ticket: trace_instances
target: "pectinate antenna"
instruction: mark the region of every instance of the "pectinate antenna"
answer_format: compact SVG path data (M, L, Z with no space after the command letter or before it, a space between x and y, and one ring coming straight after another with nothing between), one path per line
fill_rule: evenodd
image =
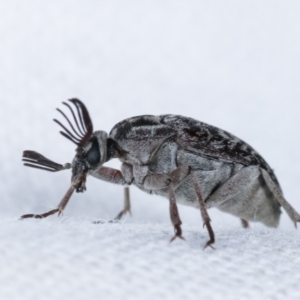
M34 151L28 150L27 150L23 152L23 157L22 161L25 161L24 165L30 167L44 170L52 172L55 172L71 168L71 164L67 163L64 165L59 164L54 162L40 154Z
M57 109L63 116L67 121L70 127L68 130L59 120L54 119L54 121L62 127L65 130L60 132L62 135L74 143L78 146L83 146L86 142L91 136L93 132L93 125L88 111L86 107L80 100L75 98L68 100L76 107L76 114L69 103L64 102L62 103L68 107L73 117L75 125L70 120L65 114L64 112L57 108Z

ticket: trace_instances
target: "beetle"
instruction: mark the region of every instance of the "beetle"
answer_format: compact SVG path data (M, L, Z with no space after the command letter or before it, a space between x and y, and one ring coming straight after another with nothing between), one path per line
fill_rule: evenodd
M285 200L279 183L273 171L260 154L245 142L226 131L191 118L178 115L143 115L126 119L116 124L108 134L103 131L94 131L92 122L88 111L84 104L78 99L74 98L62 103L69 109L74 121L72 122L62 110L57 109L66 120L69 125L69 129L58 120L54 119L64 130L59 132L65 137L77 145L76 154L71 164L67 163L63 165L56 163L36 152L30 150L24 151L23 156L24 165L54 172L72 168L71 186L59 204L57 208L43 214L25 214L20 219L31 218L43 218L56 213L61 214L64 210L73 192L84 192L86 188L86 179L88 174L102 180L124 186L125 202L123 210L119 213L115 219L119 219L130 210L129 186L134 185L146 193L159 195L169 199L170 218L174 228L175 234L171 241L178 237L183 239L180 218L178 211L177 203L194 207L200 210L204 225L208 229L209 238L204 247L211 246L216 241L207 209L214 207L240 218L244 227L248 227L248 221L260 222L269 227L278 227L282 206L296 226L300 220L300 216L292 206ZM122 163L121 170L105 167L105 162L117 157Z

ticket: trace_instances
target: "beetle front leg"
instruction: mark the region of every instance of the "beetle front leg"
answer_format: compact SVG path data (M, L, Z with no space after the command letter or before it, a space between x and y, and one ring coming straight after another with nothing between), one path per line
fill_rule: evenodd
M121 220L121 218L128 212L131 216L131 209L130 198L129 187L127 186L128 187L124 187L124 206L122 210L120 212L114 219L116 221Z
M128 212L131 216L131 208L130 199L129 186L125 186L124 189L124 206L120 213L116 216L114 220L119 220ZM121 168L123 177L125 181L128 185L132 183L134 178L133 177L133 169L132 165L125 163L123 163Z
M104 181L112 183L121 185L125 185L126 183L126 182L121 171L116 169L106 167L102 167L95 171L90 171L89 174L94 177Z
M56 213L58 213L58 216L60 216L63 212L69 201L75 189L72 185L71 186L68 190L65 195L62 199L57 207L57 208L42 214L29 214L23 215L19 218L21 219L30 218L35 218L40 219L45 218Z
M127 185L131 184L133 180L133 177L132 166L128 164L124 163L122 165L122 172L119 170L111 168L106 167L102 167L96 171L95 172L91 172L91 175L99 179L109 182L122 185ZM124 188L124 207L114 219L116 221L120 220L128 211L131 215L131 209L129 188L130 187L126 186Z

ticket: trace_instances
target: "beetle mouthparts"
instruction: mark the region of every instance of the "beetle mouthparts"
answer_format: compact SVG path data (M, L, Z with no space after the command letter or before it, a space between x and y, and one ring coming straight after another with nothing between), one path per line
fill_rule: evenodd
M77 193L84 192L86 189L86 180L87 172L84 172L78 175L73 175L72 180L72 184L74 188L75 188Z

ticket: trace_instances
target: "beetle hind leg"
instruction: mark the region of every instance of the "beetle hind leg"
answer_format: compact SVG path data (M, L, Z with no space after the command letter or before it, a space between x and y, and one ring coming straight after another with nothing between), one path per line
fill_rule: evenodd
M299 213L295 210L283 196L282 194L271 178L269 174L264 169L260 169L262 175L268 187L274 195L277 200L287 213L290 218L293 222L296 228L297 228L297 222L299 222L300 224L300 217Z
M170 242L174 241L177 237L181 239L185 240L183 236L182 237L182 232L181 225L182 223L180 219L177 206L175 197L175 193L173 184L172 182L169 186L169 192L170 210L170 215L171 221L174 227L175 233L175 234L171 240L170 241Z

